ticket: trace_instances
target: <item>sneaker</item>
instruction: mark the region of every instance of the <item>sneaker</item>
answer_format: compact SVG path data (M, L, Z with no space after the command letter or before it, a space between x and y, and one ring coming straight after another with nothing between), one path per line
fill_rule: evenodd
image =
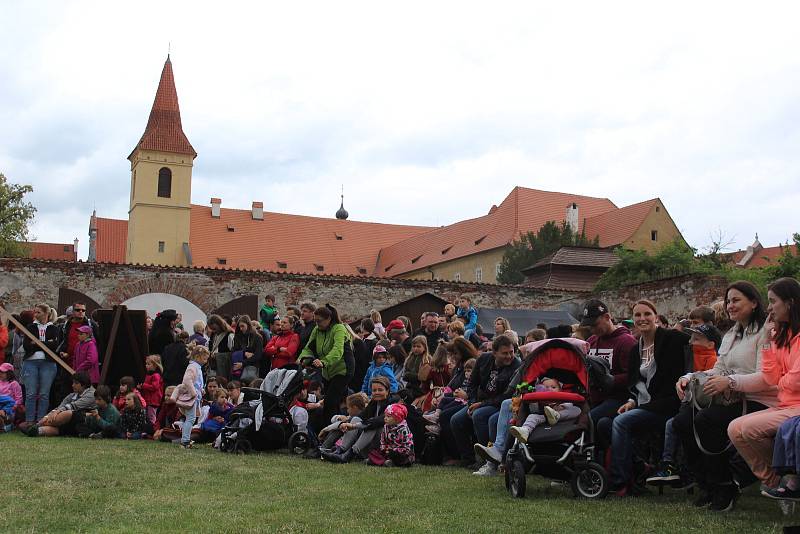
M650 484L658 485L680 481L681 477L677 468L672 462L662 462L658 471L654 475L647 478L645 483Z
M547 423L551 426L556 425L560 419L560 412L559 412L550 406L545 406L543 410Z
M710 505L713 499L711 493L705 488L701 488L699 494L692 503L693 507L701 508L706 507Z
M103 436L101 432L97 432L89 435L89 438L92 439L103 439Z
M513 436L520 442L526 444L529 436L530 432L526 427L518 426L511 426L509 430L512 436Z
M472 473L473 475L490 477L498 475L497 466L492 462L488 461L476 471Z
M713 496L709 509L718 512L728 512L732 510L738 497L738 488L732 484L725 484L727 485L718 486Z
M194 441L190 441L187 443L181 443L181 447L185 449L190 449L194 448Z
M390 460L389 461L388 459L384 462L383 467L394 467L394 463Z
M37 424L32 424L27 428L25 432L27 436L31 437L35 437L39 436L39 431L38 433L39 428Z
M763 489L761 491L761 495L772 499L790 501L800 501L800 489L791 490L787 487L781 486L777 488Z
M477 455L490 462L496 465L502 463L502 454L493 446L488 447L480 444L474 444L474 450Z

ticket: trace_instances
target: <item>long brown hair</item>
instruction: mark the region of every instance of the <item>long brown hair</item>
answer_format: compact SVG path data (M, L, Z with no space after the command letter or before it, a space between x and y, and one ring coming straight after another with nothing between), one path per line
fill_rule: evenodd
M792 337L800 334L800 283L793 278L785 277L777 280L768 285L768 289L784 302L789 308L789 314L788 321L780 322L775 325L776 330L775 341L776 345L781 348L788 347Z

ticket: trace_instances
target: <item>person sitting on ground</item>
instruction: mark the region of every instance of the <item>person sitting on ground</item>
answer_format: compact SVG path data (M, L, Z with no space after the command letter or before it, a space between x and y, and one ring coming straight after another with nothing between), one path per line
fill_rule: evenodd
M444 340L440 340L433 356L428 364L421 365L418 375L421 385L422 397L413 404L423 412L431 411L434 400L438 401L444 393L445 389L451 378L451 370L449 366L447 344Z
M451 417L466 405L468 397L467 390L470 378L475 366L477 359L471 356L462 364L455 355L451 360L451 366L459 371L458 376L454 370L454 375L441 398L434 402L433 410L423 414L423 418L430 424L426 425L425 430L438 435L442 434L441 430L443 425L447 425L448 434L451 434L449 427ZM448 450L452 459L448 464L456 465L459 463L456 445L451 443ZM455 340L461 339L465 346L469 346L474 350L473 346L462 337Z
M26 432L28 436L63 436L76 434L76 426L84 421L84 414L89 411L94 410L96 406L94 398L95 391L91 384L89 376L83 371L72 376L72 385L73 393L67 395L57 407L46 415L35 424L30 426Z
M406 421L408 410L403 404L397 403L388 406L384 413L384 425L380 435L379 447L369 452L368 459L368 464L386 467L408 467L412 465L415 459L414 452L414 442L412 434Z
M235 406L237 406L243 402L244 402L244 395L241 390L241 383L237 381L233 380L227 384L226 388L228 392L228 397L230 402Z
M373 378L377 376L384 376L389 380L391 393L395 393L399 390L397 381L395 377L394 371L391 366L387 361L387 349L382 345L376 345L373 351L372 362L365 375L361 390L365 394L370 393L370 384Z
M233 404L229 402L228 392L224 389L218 388L215 394L215 401L210 407L207 418L200 426L202 433L201 442L212 442L217 436L229 421L230 415L234 408Z
M14 403L11 414L7 414L8 418L13 422L24 417L24 399L22 389L15 376L13 364L5 362L0 365L0 395L10 397Z
M473 469L477 467L473 450L472 436L474 432L477 443L485 445L490 441L490 418L499 412L502 401L509 397L506 392L509 384L520 365L520 360L515 357L513 342L508 336L500 335L491 342L493 351L480 356L470 378L468 389L468 405L451 417L450 428L455 443L459 450L462 465ZM493 465L486 469L495 468Z
M581 412L580 408L571 403L559 403L558 402L545 404L542 408L542 413L530 413L526 418L522 425L516 426L510 426L509 431L516 439L523 443L527 443L529 437L536 427L546 421L551 427L561 421L567 421L576 419L580 416ZM536 387L536 391L551 391L556 392L561 391L562 385L559 381L553 378L543 377Z
M155 354L147 356L145 363L146 376L144 382L140 384L139 388L146 403L146 412L148 421L151 425L155 425L157 418L157 412L162 403L164 392L164 383L162 379L163 368L161 363L161 359L159 355Z
M361 392L349 395L346 399L346 415L334 415L331 420L329 425L322 429L319 434L319 438L324 440L323 445L323 449L328 450L334 450L344 434L340 427L342 423L351 423L355 425L362 423L360 415L368 404L370 398L365 394Z
M117 393L112 402L121 414L126 405L126 398L127 394L132 392L138 396L140 403L143 407L147 407L147 402L136 387L135 379L131 376L125 376L120 379L120 384Z
M147 428L148 421L146 413L139 400L139 398L135 393L131 392L125 396L125 406L120 414L119 425L119 435L120 439L137 440L141 439Z
M423 395L420 373L421 368L429 371L432 360L428 347L427 339L424 335L420 335L413 338L411 352L405 363L404 370L403 379L405 383L405 389L411 390L416 398Z
M174 424L178 422L181 416L180 412L175 401L172 397L176 386L168 386L165 391L161 406L158 411L157 421L153 426L154 432L153 439L157 441L160 440L163 429L174 429Z
M219 315L213 314L208 317L208 322L207 327L209 334L209 340L208 347L211 356L212 368L216 371L216 375L229 379L232 377L232 353L234 345L234 331L226 321ZM180 383L183 373L178 378L173 378L167 384L171 385ZM187 364L188 366L188 350L185 354ZM165 359L165 368L169 368L168 367ZM184 365L183 372L187 368Z
M398 389L404 389L406 385L403 378L404 374L405 365L408 355L403 346L399 344L390 346L387 350L387 362L393 371L395 376L395 379L398 385Z
M355 457L365 459L371 450L378 445L380 433L384 424L383 414L387 406L397 401L397 396L390 395L388 378L379 375L371 383L372 394L369 402L359 416L362 419L360 423L343 422L338 429L344 432L341 445L331 451L322 451L322 459L336 463L346 463Z
M111 391L109 387L105 385L98 385L94 394L96 408L85 413L83 424L77 425L77 432L79 436L95 439L108 438L116 438L119 433L119 429L120 413L111 402Z
M296 361L298 352L300 347L300 337L294 330L294 324L297 320L292 316L284 316L280 321L280 330L277 335L271 337L265 348L264 354L270 361L270 369L277 369Z

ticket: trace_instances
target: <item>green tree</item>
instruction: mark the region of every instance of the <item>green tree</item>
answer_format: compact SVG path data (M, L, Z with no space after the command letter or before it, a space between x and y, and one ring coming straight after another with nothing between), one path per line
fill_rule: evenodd
M535 233L530 231L522 235L511 243L504 253L497 277L498 282L508 284L518 284L523 282L525 278L521 271L564 246L588 246L599 247L599 237L589 240L584 233L577 234L563 221L560 225L554 221L548 221Z
M36 209L32 204L24 199L25 195L33 191L32 186L9 183L4 175L0 172L0 257L7 257L24 256L29 254L29 249L20 243L28 239L29 226L33 219Z
M655 255L649 255L642 250L628 250L621 247L615 250L620 259L618 263L606 271L596 285L595 290L601 290L614 289L626 285L638 283L657 278L709 271L709 268L695 257L695 251L680 239L677 239L671 243L662 247Z
M787 245L784 249L783 253L775 265L768 266L766 269L772 279L783 277L789 277L800 278L800 233L793 233L793 246Z

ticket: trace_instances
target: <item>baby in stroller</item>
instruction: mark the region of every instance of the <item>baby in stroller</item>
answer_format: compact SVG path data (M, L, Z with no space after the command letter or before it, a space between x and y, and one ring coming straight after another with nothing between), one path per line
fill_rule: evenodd
M581 409L573 404L566 402L562 403L554 402L550 402L543 405L541 409L541 413L537 412L530 413L526 418L523 424L519 426L511 426L509 429L510 433L518 440L523 443L527 443L530 435L536 427L546 421L551 426L555 425L560 421L567 421L577 419L581 414ZM535 391L546 392L557 392L562 390L564 384L553 378L543 377L535 387ZM535 409L542 406L542 403L536 405Z

